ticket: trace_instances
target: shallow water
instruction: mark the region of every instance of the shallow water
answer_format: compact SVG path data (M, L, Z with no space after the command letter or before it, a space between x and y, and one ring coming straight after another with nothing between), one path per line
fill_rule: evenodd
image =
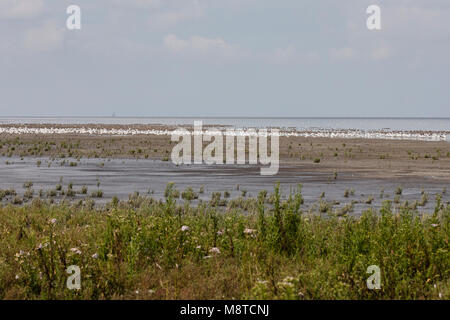
M96 203L105 203L115 195L122 199L128 199L128 195L136 191L156 198L163 198L165 188L168 182L175 182L177 189L182 191L190 185L196 192L204 185L204 192L199 199L208 200L215 191L229 191L232 199L241 196L243 190L247 190L247 197L256 196L259 191L264 189L271 193L276 182L280 183L284 197L300 183L304 186L302 193L305 199L304 209L306 210L316 203L322 192L325 192L325 199L329 201L335 200L341 203L333 208L337 208L355 200L363 201L373 194L374 202L370 205L362 203L355 204L353 214L358 215L363 210L370 207L378 208L383 200L394 198L394 190L400 186L404 189L401 202L420 200L422 188L429 194L429 203L424 207L419 207L419 211L433 211L435 194L441 193L446 184L431 179L418 181L412 178L394 179L371 179L361 178L350 173L340 173L336 181L331 174L306 172L297 167L282 167L276 176L260 176L260 167L247 165L219 166L198 165L178 166L168 162L154 160L96 159L82 159L77 166L70 167L68 162L76 160L66 159L66 164L61 166L61 161L50 162L47 158L10 158L0 157L0 189L14 188L20 196L24 193L23 182L32 181L36 197L40 189L46 190L54 189L62 177L62 184L65 189L71 181L76 192L85 184L88 188L88 195L97 189L97 181L100 181L100 188L103 192L103 198L95 199ZM355 195L344 198L344 190L354 188ZM443 196L444 203L450 201L450 189ZM83 199L86 195L77 194L75 199ZM388 197L380 199L381 189ZM36 166L39 159L43 164Z

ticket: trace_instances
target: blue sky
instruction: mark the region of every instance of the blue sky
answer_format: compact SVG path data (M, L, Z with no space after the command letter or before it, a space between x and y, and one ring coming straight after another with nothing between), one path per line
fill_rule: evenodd
M268 117L353 116L450 117L450 61L450 2L446 0L348 0L344 1L332 0L102 0L0 0L0 116L109 116L114 112L119 116L233 116ZM366 27L366 7L374 3L381 7L382 31L369 31ZM82 30L66 30L66 7L71 4L80 5L82 13Z

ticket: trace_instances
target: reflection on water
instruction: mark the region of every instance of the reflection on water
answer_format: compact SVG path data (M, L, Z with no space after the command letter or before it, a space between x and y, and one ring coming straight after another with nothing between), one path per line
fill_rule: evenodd
M256 197L259 191L264 189L271 192L276 183L280 181L284 197L300 183L303 184L303 194L305 201L303 208L306 211L317 202L322 192L325 192L325 200L339 202L334 208L342 207L354 200L359 202L354 205L354 215L369 207L379 207L384 199L394 200L394 190L401 185L404 191L400 202L420 200L422 187L430 195L428 204L419 210L432 211L434 207L434 195L441 192L445 186L443 182L421 179L418 183L417 179L367 179L359 178L351 173L340 173L337 180L332 179L332 174L305 172L293 167L282 167L277 176L259 176L259 167L246 165L240 166L211 166L203 165L177 166L172 163L152 160L90 159L82 159L77 166L70 166L68 160L62 167L59 161L51 162L47 159L27 158L10 158L0 157L0 189L14 188L21 196L24 192L23 183L32 180L36 197L39 190L53 190L62 178L63 189L71 182L75 191L80 190L83 185L88 186L88 195L97 189L98 180L104 197L95 201L99 204L110 200L115 195L122 199L128 199L128 195L136 191L160 199L164 198L164 190L168 182L175 182L177 188L181 191L190 185L197 192L203 185L205 192L200 195L200 199L207 200L211 198L211 192L228 191L231 199L242 196L243 189L247 191L247 197ZM346 189L354 189L354 196L343 197ZM444 203L450 201L450 190L442 196ZM371 205L363 203L371 196L375 198ZM390 197L380 198L381 190ZM81 199L86 196L77 194L75 199ZM39 159L41 164L37 165Z

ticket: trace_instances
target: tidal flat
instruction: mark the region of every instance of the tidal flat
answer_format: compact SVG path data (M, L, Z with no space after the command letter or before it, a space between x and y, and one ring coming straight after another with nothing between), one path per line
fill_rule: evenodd
M220 193L223 200L231 203L233 199L252 199L261 191L270 192L279 181L282 197L287 198L301 183L304 202L303 210L320 214L351 208L348 213L354 215L359 215L368 208L380 208L384 200L390 200L395 204L400 205L407 201L421 212L432 211L436 194L441 195L443 204L450 202L450 191L446 192L447 183L431 178L418 180L413 177L377 178L368 178L362 174L353 173L346 171L337 174L317 171L306 171L293 166L282 166L276 176L260 176L259 166L237 165L199 165L177 166L168 161L141 159L65 159L63 164L59 161L51 161L46 158L8 158L0 157L0 191L15 190L0 197L3 204L14 203L19 204L30 203L35 197L53 203L66 202L93 201L98 207L107 203L114 197L126 201L134 194L164 200L167 184L171 181L179 192L177 200L184 203L182 192L190 188L196 193L195 199L190 199L193 204L210 200L214 194ZM318 208L325 203L327 208Z
M210 199L213 193L220 192L227 200L253 197L263 190L270 191L276 183L280 181L282 197L286 197L298 184L302 184L306 210L317 211L318 203L327 202L332 209L351 208L351 214L359 214L369 207L380 208L383 200L390 199L395 203L417 201L422 206L417 206L422 212L432 209L431 199L441 192L444 204L450 200L448 192L443 192L450 184L450 143L445 141L431 141L367 139L280 137L280 168L278 174L271 176L261 176L259 165L174 165L171 161L171 151L176 144L168 135L48 134L1 134L0 135L0 189L16 191L2 197L2 203L25 203L34 197L49 198L52 202L84 200L90 198L101 205L116 197L120 200L125 200L134 192L163 200L166 185L172 181L180 192L189 187L199 193L197 201ZM144 129L165 131L176 128L168 126L131 126L95 125L95 130L140 130ZM61 130L67 129L67 125L51 125ZM32 187L23 187L26 182L33 183ZM68 185L72 186L73 191L65 192ZM22 128L19 124L7 127ZM401 194L395 194L398 188L402 189ZM49 127L40 124L39 129Z

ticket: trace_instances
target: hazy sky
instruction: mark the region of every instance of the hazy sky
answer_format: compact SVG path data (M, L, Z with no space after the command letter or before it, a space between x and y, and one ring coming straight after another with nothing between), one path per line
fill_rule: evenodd
M450 0L173 0L0 0L0 116L19 116L34 115L109 116L114 112L119 116L356 116L450 117ZM366 7L374 3L381 7L382 31L369 31L366 26ZM82 30L66 30L66 7L71 4L80 5L82 13Z

